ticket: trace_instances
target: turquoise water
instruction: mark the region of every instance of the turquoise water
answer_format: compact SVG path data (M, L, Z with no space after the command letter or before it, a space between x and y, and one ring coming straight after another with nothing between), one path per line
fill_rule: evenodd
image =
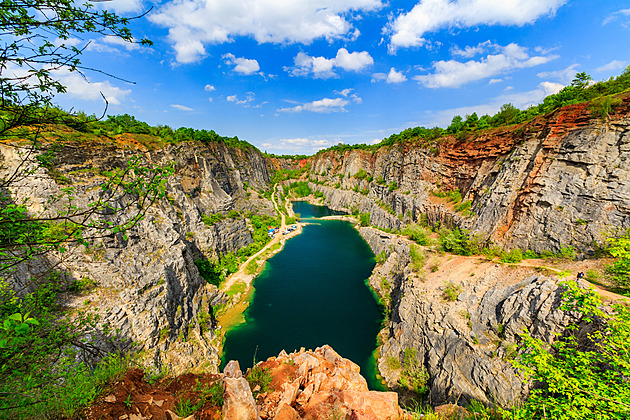
M284 249L267 261L265 269L254 281L255 292L251 302L244 315L246 322L231 329L226 335L223 358L223 365L229 360L238 360L243 370L251 366L255 355L257 361L276 355L284 348L288 353L301 348L312 349L328 343L342 356L358 364L371 389L382 389L377 380L372 354L376 347L376 339L382 320L382 312L365 282L374 267L374 256L369 247L349 222L316 219L334 213L324 206L314 206L304 202L295 202L294 211L301 214L302 221L312 223L304 227L303 233L287 242Z

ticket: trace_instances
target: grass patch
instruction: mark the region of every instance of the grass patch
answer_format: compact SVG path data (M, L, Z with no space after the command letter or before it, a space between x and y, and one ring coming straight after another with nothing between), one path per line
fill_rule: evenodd
M456 301L459 295L462 291L461 285L454 283L450 281L445 281L444 283L443 296L445 300L450 301Z

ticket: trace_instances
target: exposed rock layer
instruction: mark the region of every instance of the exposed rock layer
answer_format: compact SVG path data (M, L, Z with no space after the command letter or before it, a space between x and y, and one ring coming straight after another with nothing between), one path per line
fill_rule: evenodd
M549 250L557 251L569 244L583 250L592 250L594 241L601 243L608 228L630 228L630 118L628 114L630 98L627 94L607 123L593 117L587 103L569 106L521 125L491 130L464 141L448 138L440 144L405 143L365 150L328 151L316 155L311 162L312 178L329 186L316 185L332 208L370 212L373 225L389 229L400 228L402 220L417 220L421 215L430 222L453 223L506 246L538 251ZM430 191L456 189L460 190L464 200L471 200L472 212L467 218L454 210L452 204L431 196Z
M270 392L258 394L259 417L273 419L306 419L313 420L329 418L346 419L374 419L391 420L400 419L403 413L398 404L398 395L393 392L368 391L366 380L360 375L358 365L336 353L330 346L326 345L311 351L302 350L287 355L283 350L278 357L273 357L257 365L257 369L268 369L273 378Z
M48 256L50 261L40 260L32 262L16 274L12 281L18 286L27 284L31 275L61 261L73 281L94 282L98 287L68 304L97 310L119 338L113 344L123 347L133 342L147 351L157 368L167 367L173 372L198 368L215 371L218 364L217 344L211 322L212 306L224 301L226 296L200 277L194 261L200 258L212 258L236 251L252 242L250 228L242 217L220 221L209 227L202 220L202 215L231 210L252 211L273 214L273 204L250 189L251 197L247 197L243 187L248 184L251 189L266 188L269 182L267 162L255 148L230 148L221 143L168 145L156 151L128 149L113 145L68 143L55 152L54 172L37 167L27 158L25 170L34 169L34 173L13 183L11 193L16 201L29 200L25 202L33 213L54 215L65 199L51 206L48 200L70 184L74 187L74 204L85 209L97 196L104 172L125 167L131 158L138 157L142 165L174 165L175 172L166 185L167 196L148 209L145 217L127 233L102 238L88 249L82 246L74 247L67 253ZM17 167L25 156L18 148L2 145L0 150L6 173ZM109 217L115 225L123 221L123 215Z
M376 267L369 281L372 287L387 299L391 299L391 314L389 323L382 332L384 340L379 361L379 369L390 387L399 388L398 382L402 371L396 366L404 363L406 350L414 350L418 361L429 373L429 394L432 404L458 401L462 403L475 399L487 403L491 402L506 406L518 401L528 391L528 386L509 363L509 358L513 356L518 335L527 329L536 337L551 343L557 333L562 333L569 322L576 321L569 313L559 310L561 289L556 278L525 274L528 270L521 270L479 260L474 262L471 276L471 257L458 257L442 262L442 267L426 281L411 270L409 253L410 241L370 228L361 228L360 232L376 254L385 251L388 260ZM456 301L449 301L443 297L446 281L461 287ZM436 265L440 256L436 255L430 258Z

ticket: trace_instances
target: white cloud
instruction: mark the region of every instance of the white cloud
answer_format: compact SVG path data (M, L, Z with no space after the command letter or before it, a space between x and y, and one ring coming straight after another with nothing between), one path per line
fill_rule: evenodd
M334 58L316 57L312 57L305 53L299 52L294 59L294 67L285 67L285 71L289 72L295 76L308 76L312 73L313 77L324 79L338 76L334 71L335 66L348 71L360 71L374 64L374 60L367 51L350 53L344 48L340 48Z
M396 71L395 68L392 67L388 73L374 73L372 76L372 82L381 81L385 81L389 84L396 84L401 83L407 81L407 77L401 72Z
M527 49L516 44L512 43L504 47L496 46L498 53L489 55L479 61L472 60L465 62L461 62L454 60L434 62L432 65L434 69L433 74L422 75L413 77L418 82L430 88L450 87L455 88L467 83L501 74L515 69L531 67L546 63L555 58L554 56L529 56Z
M307 139L301 138L296 138L292 139L288 139L280 140L284 143L295 145L305 145L310 143L311 142Z
M250 75L255 73L259 71L260 69L259 63L255 59L237 58L233 54L229 53L222 56L222 57L228 65L234 65L234 71L246 75Z
M169 105L173 108L177 109L177 110L189 112L190 111L194 111L194 109L183 105L175 104L173 104Z
M82 43L83 41L77 38L71 38L65 39L58 38L53 41L53 44L58 47L63 45L69 48L69 47L76 46Z
M534 22L542 16L551 15L569 0L425 0L421 0L410 12L399 15L389 23L384 32L391 35L389 47L392 53L398 48L405 47L424 46L428 40L423 36L428 32L432 32L445 28L467 28L479 25L513 25L520 26Z
M448 109L436 112L427 112L425 121L419 125L447 127L455 115L465 116L475 112L480 116L486 114L493 115L500 110L501 105L508 103L512 104L518 108L525 109L530 106L538 104L547 96L556 93L564 87L562 84L544 81L540 83L537 88L529 91L521 92L510 92L491 99L488 103L464 107Z
M361 98L355 93L351 92L355 89L350 88L346 88L341 91L334 91L334 93L350 99L355 103L360 104L362 103L362 98Z
M499 83L503 82L503 79L495 78L491 79L490 79L488 83L490 85Z
M325 139L320 139L314 140L303 138L293 138L289 139L280 139L273 143L268 142L261 144L265 148L285 153L296 154L311 154L317 151L330 146L331 142Z
M489 47L497 47L497 45L492 43L489 40L482 43L480 43L476 46L466 46L463 50L459 46L455 46L450 49L451 54L455 56L459 56L465 58L471 58L478 55L485 53Z
M350 53L344 48L340 48L337 53L335 63L337 66L342 68L347 71L360 71L365 68L374 64L374 60L367 51Z
M404 82L407 80L406 76L402 73L397 71L392 67L389 72L387 76L386 82L390 84L394 83L396 84Z
M601 24L605 25L612 22L617 20L621 20L621 25L626 28L630 28L630 8L628 9L622 9L607 16Z
M366 12L380 9L383 5L380 0L249 0L227 1L191 0L175 0L167 3L149 16L149 20L156 24L169 28L168 39L175 49L177 62L184 63L199 61L206 53L204 45L230 42L239 36L252 37L259 43L299 43L308 44L317 39L356 39L359 33L348 19L349 12Z
M297 105L293 107L283 108L277 110L278 112L297 113L304 111L307 111L319 113L346 112L345 107L349 104L348 100L341 98L325 98L301 105Z
M94 2L95 7L102 9L106 9L111 12L116 12L120 14L130 13L137 12L135 13L144 11L145 7L142 0L112 0L105 2Z
M97 82L90 81L90 78L82 74L77 71L71 72L69 68L64 66L57 68L51 65L44 67L49 70L52 78L60 82L66 89L66 95L88 101L102 101L104 96L111 105L119 105L124 98L131 93L131 89L122 89L112 85L109 81ZM12 78L22 78L24 83L31 86L35 81L33 74L29 71L30 69L9 64L4 68L3 77Z
M580 65L576 63L571 65L564 69L553 71L536 73L539 78L557 80L563 83L567 84L574 79L577 72L577 69Z
M108 44L120 46L124 47L126 50L131 51L141 49L141 45L134 39L132 42L126 41L118 37L111 36L107 36L102 38L103 41Z
M226 101L234 103L238 105L242 105L249 108L251 101L252 103L255 99L255 94L252 92L247 92L244 99L239 99L237 95L233 95L227 96Z
M92 51L108 53L121 53L121 51L118 47L123 47L127 52L136 51L142 51L145 47L140 44L136 40L132 40L132 42L126 41L118 37L110 36L105 36L98 39L90 39L86 46L86 51Z
M614 60L610 62L595 69L596 72L610 72L623 69L627 66L627 61Z
M216 90L215 86L208 84L206 86L205 84L204 90L207 92L211 92L215 90Z
M89 78L83 76L76 72L71 72L65 69L61 69L51 71L52 76L60 81L67 89L66 94L84 100L93 101L95 100L102 101L101 93L107 100L109 104L120 105L124 98L132 92L128 89L122 89L112 85L109 81L97 82L91 82Z

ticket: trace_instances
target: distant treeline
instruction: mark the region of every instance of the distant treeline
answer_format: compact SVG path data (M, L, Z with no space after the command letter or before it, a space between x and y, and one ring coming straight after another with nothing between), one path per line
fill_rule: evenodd
M453 118L450 125L445 129L438 127L431 128L421 127L410 128L386 138L379 143L371 145L361 144L350 145L344 144L339 144L318 152L318 154L328 151L344 151L358 149L368 150L410 141L421 141L427 145L432 141L450 135L455 135L458 139L463 139L478 131L521 123L531 120L538 116L546 114L564 106L583 102L592 101L591 109L594 116L605 119L615 105L619 105L621 100L611 96L630 89L630 65L617 77L613 77L608 80L592 84L592 78L584 72L577 74L572 82L557 93L547 96L540 104L521 110L510 103L502 105L499 111L493 116L485 115L479 117L476 112L464 117L458 115Z
M212 142L220 142L232 147L243 148L256 148L253 145L236 137L228 137L219 135L213 130L197 129L182 127L175 129L165 125L151 126L145 122L137 120L134 116L126 114L113 116L109 114L106 119L100 119L92 115L87 116L84 112L70 113L58 107L40 108L32 108L15 106L15 113L30 113L39 118L24 119L27 125L30 120L56 125L64 125L82 133L114 137L121 134L139 134L151 136L159 139L164 143L177 143L195 141L207 143ZM11 118L11 115L0 115L0 121Z

